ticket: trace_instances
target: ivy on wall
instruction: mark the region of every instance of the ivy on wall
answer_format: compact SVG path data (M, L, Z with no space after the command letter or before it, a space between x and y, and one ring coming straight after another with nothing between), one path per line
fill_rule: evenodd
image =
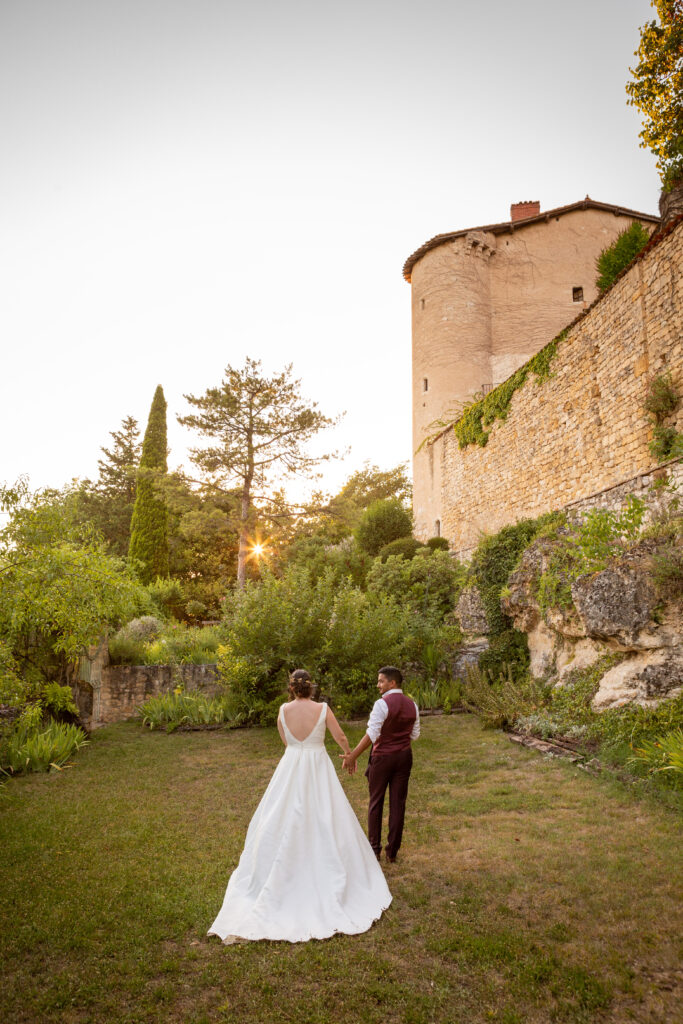
M487 444L490 432L485 429L493 424L496 419L506 420L513 394L524 385L530 373L535 374L537 384L542 384L551 377L551 365L556 353L559 342L565 339L567 332L566 328L554 339L516 371L513 375L482 398L466 406L460 417L453 425L461 450L471 444L477 444L483 447Z

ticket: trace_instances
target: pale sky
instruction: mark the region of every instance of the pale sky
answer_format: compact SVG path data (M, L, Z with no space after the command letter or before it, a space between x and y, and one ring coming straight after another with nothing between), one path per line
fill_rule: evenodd
M3 0L0 4L0 334L2 345L0 482L28 473L32 487L61 485L74 477L96 477L99 449L126 414L136 416L143 431L156 385L162 384L169 406L169 467L190 467L185 449L194 439L174 418L189 409L182 395L219 385L226 364L242 364L247 353L274 371L291 362L303 389L330 416L346 410L344 422L324 444L352 447L346 461L327 469L323 485L330 492L367 459L385 468L411 458L410 357L410 287L400 275L405 258L433 234L508 219L510 202L539 199L543 210L590 197L655 214L660 189L652 155L638 147L639 114L626 104L625 88L642 24L655 16L647 0L518 1L406 0L263 0L249 4L223 0Z

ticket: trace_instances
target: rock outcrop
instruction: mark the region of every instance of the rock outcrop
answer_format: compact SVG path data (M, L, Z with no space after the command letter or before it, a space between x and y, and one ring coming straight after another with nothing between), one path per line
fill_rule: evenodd
M662 606L651 580L647 557L631 557L602 571L579 577L571 583L571 604L542 611L537 596L540 577L548 565L552 544L547 538L540 538L524 552L518 569L512 574L501 605L516 627L527 634L532 675L562 684L570 672L589 667L607 654L622 652L624 659L605 673L593 701L594 709L599 710L632 702L648 706L683 692L683 615L679 605Z

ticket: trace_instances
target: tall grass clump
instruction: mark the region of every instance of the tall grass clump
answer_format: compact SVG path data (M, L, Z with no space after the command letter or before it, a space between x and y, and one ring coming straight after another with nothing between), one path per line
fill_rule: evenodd
M182 726L198 728L227 723L231 720L226 696L209 697L199 691L175 692L151 697L138 708L143 724L152 730L163 728L169 733Z

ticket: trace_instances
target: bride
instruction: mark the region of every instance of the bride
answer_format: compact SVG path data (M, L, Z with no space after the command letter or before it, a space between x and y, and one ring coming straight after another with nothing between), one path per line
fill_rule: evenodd
M349 753L349 743L330 708L311 699L312 684L308 672L297 669L289 679L290 702L281 706L278 716L278 729L286 749L249 824L244 849L237 867L230 878L221 910L208 932L229 943L242 939L286 940L294 942L326 938L336 933L356 934L366 931L389 905L392 898L377 859L345 795L323 742L327 728L344 753Z

